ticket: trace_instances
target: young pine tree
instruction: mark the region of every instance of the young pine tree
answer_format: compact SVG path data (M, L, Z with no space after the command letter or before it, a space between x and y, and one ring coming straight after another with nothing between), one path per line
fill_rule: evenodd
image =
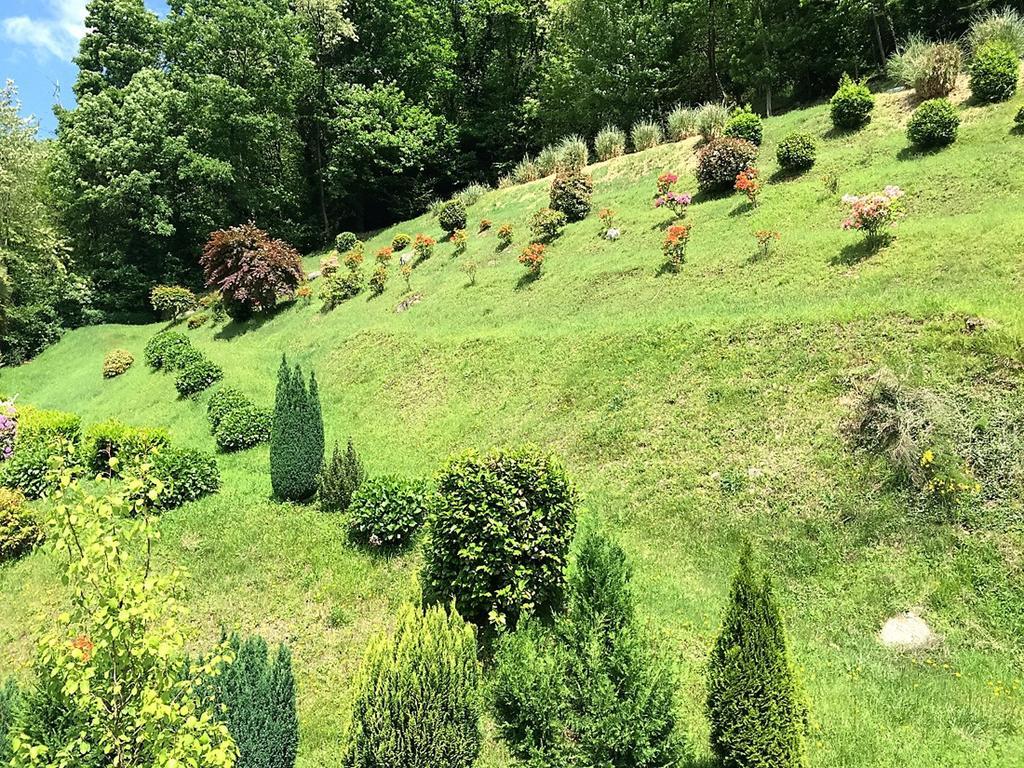
M271 481L275 495L284 500L306 501L316 493L324 458L324 431L316 378L311 373L308 389L305 385L300 367L289 368L286 358L282 357L277 386L271 433L270 456Z
M319 497L321 510L327 512L344 512L348 510L353 496L365 478L365 472L351 439L349 439L345 453L341 453L337 444L335 443L330 463L326 466L320 480Z
M401 610L395 635L379 637L370 646L356 684L357 692L351 724L343 750L342 766L348 768L469 768L476 761L481 745L479 722L479 671L475 633L453 608L449 611L442 606L433 606L424 611L408 604Z
M802 768L806 765L805 740L808 712L787 651L783 622L768 574L759 579L754 566L752 552L748 544L741 555L738 571L732 583L729 608L710 660L707 706L711 723L711 746L724 768Z

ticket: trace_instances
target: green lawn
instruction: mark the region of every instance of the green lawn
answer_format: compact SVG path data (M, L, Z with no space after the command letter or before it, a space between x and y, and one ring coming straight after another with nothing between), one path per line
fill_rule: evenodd
M658 174L675 169L693 192L693 140L595 166L595 208L616 208L623 236L615 243L599 239L596 215L573 226L550 248L541 279L522 285L518 253L528 240L526 218L546 202L548 181L490 193L470 209L469 259L478 262L477 285L471 286L446 242L411 277L423 299L406 313L393 312L406 287L396 275L381 298L359 297L324 315L318 303L290 305L265 321L190 331L195 343L226 370L225 381L269 406L282 352L318 373L329 441L352 435L370 472L430 476L455 451L530 441L561 454L580 488L586 509L618 534L635 561L643 614L679 669L679 705L695 758L707 757L702 678L742 539L751 538L775 575L812 711L811 765L819 768L1019 767L1024 746L1024 519L1020 497L989 498L964 521L943 522L894 485L886 465L852 453L840 431L851 385L884 364L985 418L1024 416L1019 390L1024 359L1024 137L1009 132L1021 99L991 108L966 105L959 142L943 152L920 156L906 151L904 96L882 95L874 120L861 134L833 136L824 106L766 121L761 173L769 180L760 208L749 210L740 196L696 201L688 217L695 227L682 274L661 274L664 215L649 207ZM340 520L270 499L267 448L221 457L223 491L164 516L160 556L187 567L187 624L195 644L210 642L222 624L292 643L300 688L301 768L336 765L352 676L369 633L388 627L397 605L414 591L418 555L379 560L346 544ZM114 416L139 425L166 425L177 442L213 451L203 399L178 401L171 377L145 370L141 350L161 326L107 326L77 330L26 367L0 372L0 390L41 406L75 410L89 423ZM35 632L59 610L60 590L54 565L38 553L0 570L0 674L25 672ZM841 231L842 194L877 192L891 183L907 191L908 211L891 246L866 254L856 234ZM886 616L917 607L943 639L933 651L901 655L882 648L876 636ZM798 128L821 136L818 166L798 179L775 180L774 144ZM99 374L104 353L117 345L133 351L138 362L127 375L107 382ZM367 242L367 260L398 231L440 235L436 223L425 217L379 234ZM753 260L755 229L780 230L783 239L768 260ZM496 254L495 229L506 221L517 228L514 247ZM500 747L489 743L483 765L505 765ZM984 317L987 331L964 333L967 315ZM822 175L839 175L839 195L826 194ZM481 218L495 221L490 233L474 234Z

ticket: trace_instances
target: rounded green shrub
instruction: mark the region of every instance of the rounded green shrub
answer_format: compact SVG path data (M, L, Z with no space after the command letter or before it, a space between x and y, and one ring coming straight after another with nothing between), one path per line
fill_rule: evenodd
M468 619L478 625L514 626L522 610L544 613L556 608L562 597L565 564L576 523L576 494L559 461L530 447L509 451L497 451L481 456L471 452L450 460L438 481L438 496L431 512L425 554L424 582L426 595L437 602L454 600Z
M755 145L743 139L723 138L712 141L699 153L696 174L699 188L706 192L719 192L733 189L738 175L756 162L758 151Z
M591 200L593 192L593 181L589 175L578 171L559 171L552 183L550 191L550 209L564 213L568 222L577 222L585 219L591 210Z
M198 329L210 321L211 317L209 313L203 312L196 312L189 317L187 321L187 327L191 330Z
M153 452L169 445L169 436L166 430L160 428L138 427L125 424L117 420L110 420L90 426L86 429L82 439L80 451L83 463L90 472L111 475L111 459L117 459L117 472L138 463Z
M73 444L77 444L81 437L81 418L76 414L68 412L38 408L31 405L27 404L17 406L17 438L24 441L42 438L49 439L61 439Z
M112 378L124 374L131 367L134 362L134 357L129 351L122 349L114 349L107 353L104 359L103 366L103 374L104 378Z
M174 320L197 306L197 299L193 292L184 287L160 285L153 288L150 294L150 302L154 309L166 319Z
M813 167L816 161L817 145L812 135L805 133L793 133L781 140L777 147L776 153L779 164L782 169L789 172L798 172L805 171Z
M181 397L191 397L203 391L224 377L222 368L202 355L198 355L187 360L180 369L175 380L175 387Z
M365 286L365 280L362 270L357 268L335 272L325 279L323 288L321 292L322 306L325 312L334 309L345 301L358 295Z
M726 123L724 130L724 136L746 140L758 147L763 139L763 128L762 119L748 106L734 110Z
M275 395L275 405L271 428L270 459L271 482L276 497L288 501L306 501L315 495L324 463L324 432L320 400L315 376L311 373L307 387L300 367L290 368L283 355Z
M969 68L970 76L970 85L973 96L978 100L984 102L999 102L1008 100L1016 93L1019 77L1019 66L1017 54L1009 44L1003 41L997 40L985 43L976 51Z
M360 545L383 551L401 549L409 545L422 524L430 507L431 491L427 482L388 476L371 478L363 481L354 494L348 509L348 529L350 538Z
M199 450L165 446L156 449L142 461L130 467L125 474L128 480L139 479L139 484L128 482L135 490L129 493L127 499L137 508L146 508L161 511L172 509L217 491L220 485L220 473L214 457Z
M540 242L549 242L559 236L569 220L564 213L547 208L543 208L534 213L531 217L530 222L531 231L535 239Z
M960 117L955 107L946 99L932 99L919 105L908 122L907 137L914 145L924 148L932 148L946 146L955 141L960 123Z
M338 234L335 239L336 250L340 253L346 253L355 247L359 241L359 240L355 233L349 231L345 231Z
M842 130L851 130L859 128L866 124L874 107L874 96L865 84L856 82L848 74L844 72L837 90L830 101L830 113L832 121L835 127Z
M177 331L165 331L156 334L150 338L145 347L144 354L146 364L154 370L164 369L169 370L174 370L182 356L192 348L191 342L185 334Z
M77 471L77 455L74 445L59 437L39 437L28 440L19 435L14 452L10 457L0 463L0 486L19 491L30 499L44 498L58 487L60 472L67 470Z
M0 488L0 563L18 558L41 541L42 535L38 524L26 506L24 496L18 491Z
M229 452L244 450L269 441L272 417L268 410L252 405L246 405L229 411L222 417L214 433L217 444L223 450Z
M251 401L240 391L232 387L224 386L218 389L211 395L207 405L207 414L212 433L216 431L222 419L229 413L234 410L252 405Z
M404 233L399 233L394 236L391 244L394 252L398 253L404 250L412 243L412 237Z
M467 216L466 207L461 199L455 198L444 203L441 207L438 213L438 220L442 230L449 234L461 229L465 229L467 222Z

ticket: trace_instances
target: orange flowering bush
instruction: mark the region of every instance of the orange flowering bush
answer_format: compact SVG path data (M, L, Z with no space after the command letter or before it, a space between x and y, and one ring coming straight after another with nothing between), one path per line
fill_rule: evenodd
M390 262L394 254L394 248L391 246L384 246L377 251L376 256L376 260L378 264L385 265Z
M436 240L431 237L421 233L416 235L413 241L413 251L415 256L416 262L427 260L433 255L433 249L436 244Z
M777 241L781 239L780 233L776 231L766 230L758 230L754 234L758 247L758 253L760 258L767 258L770 254L773 244Z
M668 229L663 245L663 251L673 271L679 272L685 260L687 248L691 233L692 225L674 225Z
M538 243L532 243L524 249L519 258L519 262L525 266L531 275L539 275L543 265L545 254L545 245Z
M746 195L751 206L757 207L759 196L762 186L759 176L759 171L755 168L749 167L737 175L735 185L736 190L742 192Z

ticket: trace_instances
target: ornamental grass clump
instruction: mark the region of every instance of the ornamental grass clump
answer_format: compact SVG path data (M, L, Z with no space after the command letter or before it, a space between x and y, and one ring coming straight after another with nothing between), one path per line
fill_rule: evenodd
M1020 58L1024 58L1024 16L1018 11L1008 6L998 10L994 9L978 16L973 20L967 37L969 46L971 51L977 51L989 42L1001 42L1007 44L1016 54Z
M615 126L607 125L597 133L594 143L597 159L601 162L625 155L626 150L626 136L624 132Z
M276 391L270 443L270 472L273 491L278 498L285 501L307 501L316 493L324 462L324 430L318 389L315 376L310 372L308 387L298 364L293 368L288 365L286 357L282 356Z
M635 123L631 131L631 140L634 151L638 152L652 149L660 145L663 141L664 135L660 124L656 122L648 120L643 120Z
M572 135L563 139L557 147L557 159L555 171L582 172L589 162L589 148L585 139L578 135Z
M722 137L727 122L729 118L729 110L725 105L718 103L706 103L698 108L696 114L696 127L705 142L710 142Z
M698 133L698 110L680 105L672 110L667 119L667 129L668 138L672 141L678 142Z

